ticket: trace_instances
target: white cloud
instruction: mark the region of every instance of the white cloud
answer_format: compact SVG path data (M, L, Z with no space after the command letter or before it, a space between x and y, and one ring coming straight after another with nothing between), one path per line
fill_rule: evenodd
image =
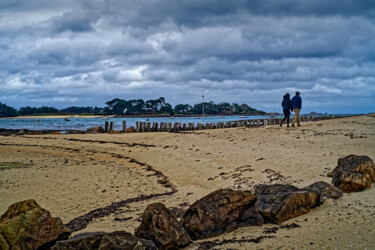
M344 0L338 4L330 0L319 0L311 2L291 0L274 2L241 0L234 2L218 0L191 1L153 0L111 0L79 1L5 0L0 2L0 70L1 101L16 107L30 105L86 106L104 106L105 102L117 97L127 99L141 98L150 99L164 96L171 104L186 103L193 104L199 102L203 93L207 100L246 103L254 107L271 111L279 109L280 99L285 92L301 91L306 105L317 111L348 112L347 102L351 103L354 110L375 111L375 103L367 101L375 97L375 41L373 35L375 31L375 4L351 0Z

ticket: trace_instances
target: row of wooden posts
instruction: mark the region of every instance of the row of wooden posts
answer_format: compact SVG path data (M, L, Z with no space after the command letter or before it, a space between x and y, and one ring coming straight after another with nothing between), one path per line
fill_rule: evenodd
M153 122L136 122L135 132L170 132L189 131L211 129L233 128L236 127L256 127L272 125L279 125L283 119L280 118L275 118L271 119L245 120L212 123L208 123L204 124L200 123L185 123L159 122L161 123ZM333 115L323 117L305 116L300 117L301 122L308 122L326 120L330 119L334 119ZM114 126L114 122L105 121L105 132L113 131ZM123 121L122 126L123 133L127 128L126 121Z

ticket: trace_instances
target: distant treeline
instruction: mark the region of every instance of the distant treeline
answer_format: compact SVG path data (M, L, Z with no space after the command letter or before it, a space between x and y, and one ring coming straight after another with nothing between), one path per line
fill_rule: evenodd
M199 103L194 105L184 104L178 104L173 109L172 105L166 102L164 97L160 97L159 99L145 101L142 99L125 100L117 98L112 100L105 103L108 106L104 108L104 113L108 114L119 115L143 115L166 114L173 115L177 114L184 115L198 115L202 114L204 104L204 113L211 115L221 115L244 114L265 114L266 112L256 110L245 104L241 104L241 105L234 103L231 104L224 102L217 104L213 102L209 102Z
M0 117L14 117L19 115L50 114L103 114L104 110L104 108L92 107L76 107L74 106L63 109L58 109L53 107L43 106L38 108L34 107L26 106L28 107L22 107L18 110L12 107L6 105L0 102Z
M94 114L103 113L103 108L93 107L78 107L74 106L63 109L57 109L52 107L44 106L43 106L39 108L33 108L28 106L26 107L22 107L18 110L18 114L20 115L41 114L68 114L66 113L73 114Z
M74 106L63 109L58 109L53 107L43 106L38 108L29 106L20 108L17 110L4 104L0 103L0 117L14 117L18 115L52 114L95 114L118 115L200 115L203 111L203 103L193 105L185 104L178 104L173 109L172 105L166 102L164 97L157 98L159 99L145 101L142 99L127 100L116 98L105 103L108 106L104 108L92 107L78 107ZM224 102L217 104L213 102L204 102L204 113L210 115L241 115L264 114L266 112L254 109L246 104L228 103Z

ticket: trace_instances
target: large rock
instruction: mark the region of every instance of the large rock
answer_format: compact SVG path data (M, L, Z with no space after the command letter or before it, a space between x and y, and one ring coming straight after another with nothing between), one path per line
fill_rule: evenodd
M103 127L100 126L96 127L88 128L86 131L86 133L91 134L104 133L105 131Z
M255 190L257 200L255 207L262 216L266 222L274 223L279 224L285 221L299 216L308 213L310 209L319 205L320 205L320 194L312 191L300 189L291 185L275 184L273 185L258 185Z
M51 217L50 212L42 208L33 200L28 200L19 202L9 206L8 210L0 217L0 249L25 249L48 248L54 244L58 240L67 239L71 233L69 229L63 225L62 221L58 218Z
M307 190L314 192L318 194L320 194L320 202L323 203L326 199L330 198L331 199L336 199L340 198L343 194L343 192L341 190L334 186L322 181L318 181L320 182L316 182L302 189Z
M345 157L338 160L338 165L333 171L333 175L332 184L337 187L344 192L355 192L363 190L370 187L375 180L375 166L373 161L367 156L350 155Z
M139 250L156 250L157 248L153 242L148 240L142 239L136 237L131 234L124 231L117 231L110 233L105 233L101 232L93 233L81 234L67 240L62 241L58 241L52 249L55 250L60 250L91 249L108 250L106 249Z
M180 224L175 217L173 217L168 209L161 203L155 203L149 205L145 210L143 215L143 219L141 225L136 229L135 234L138 237L154 241L157 246L162 249L178 249L184 246L188 245L191 240L188 234L184 228Z
M253 205L256 201L255 195L248 191L236 191L229 189L221 189L213 192L197 201L191 206L189 208L181 219L181 223L188 232L192 239L199 239L217 236L223 233L229 232L245 224L250 225L252 221L255 224L263 223L256 220L257 216L251 213L256 213L256 210L251 210Z

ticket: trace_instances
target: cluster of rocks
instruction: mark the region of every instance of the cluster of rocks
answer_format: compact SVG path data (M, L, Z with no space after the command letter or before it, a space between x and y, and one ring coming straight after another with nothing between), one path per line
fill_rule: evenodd
M343 194L336 188L324 182L319 182L302 189L289 185L260 185L255 188L255 195L249 191L237 191L229 189L221 189L211 193L197 201L188 209L179 222L162 203L151 204L145 209L141 223L135 232L135 236L123 231L119 231L111 233L95 233L79 235L69 239L70 231L67 227L63 225L60 219L51 217L49 212L43 209L33 200L29 200L11 205L1 218L0 225L0 249L26 249L49 248L53 246L53 249L110 249L114 248L123 249L177 249L186 246L193 240L208 238L232 231L239 227L246 226L259 226L265 223L274 223L279 224L284 221L309 212L311 208L318 206L327 198L338 198Z
M203 239L227 233L244 226L260 226L266 223L279 224L290 219L309 213L311 209L321 205L328 198L336 199L342 196L344 191L352 190L347 187L354 187L358 191L369 186L368 181L374 181L375 165L368 157L355 156L351 155L340 160L337 167L333 172L335 186L322 182L318 182L303 188L283 184L265 185L257 185L254 192L228 189L221 189L211 193L192 204L179 221L161 202L148 205L144 212L140 226L135 231L135 236L124 231L118 231L111 233L94 233L78 235L69 239L71 232L58 218L51 217L49 212L43 209L33 200L29 200L11 205L6 212L0 219L0 249L44 249L49 248L62 250L71 249L178 249L188 245L193 240Z

